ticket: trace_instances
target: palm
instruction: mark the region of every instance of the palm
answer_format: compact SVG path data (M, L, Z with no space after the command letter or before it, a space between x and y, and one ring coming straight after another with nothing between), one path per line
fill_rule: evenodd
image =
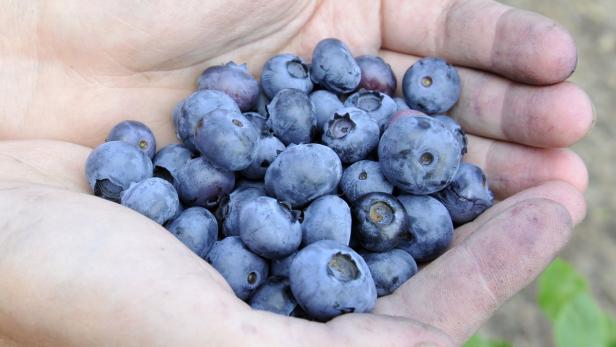
M230 2L217 6L197 1L146 6L104 3L85 12L78 4L39 7L38 40L45 49L35 53L25 49L20 53L38 58L38 68L0 75L21 86L0 95L0 105L6 105L0 138L49 138L90 146L100 143L113 124L127 118L139 119L152 127L161 145L175 141L170 116L174 104L193 90L195 78L206 66L232 60L247 62L251 71L257 71L266 58L279 51L290 51L309 57L311 47L322 37L335 36L347 41L355 54L379 52L400 76L418 55L440 55L462 66L463 95L453 114L471 135L468 160L484 167L498 196L506 199L475 222L458 229L454 247L391 296L379 300L374 315L346 315L325 326L248 311L211 268L191 254L160 227L130 211L87 195L82 166L89 149L61 142L0 142L0 175L3 216L9 216L26 207L41 220L33 225L14 224L0 232L0 248L4 239L15 239L6 258L15 262L37 253L28 266L35 272L23 272L9 289L16 291L34 280L46 285L38 289L59 300L38 302L46 314L30 317L26 306L21 314L39 324L20 325L0 313L0 323L6 320L21 327L8 336L18 341L40 331L67 331L60 346L76 336L115 336L119 341L135 333L146 344L155 344L150 339L168 338L158 344L190 345L191 337L211 339L225 331L227 344L238 329L252 336L264 334L272 345L286 345L290 335L310 345L329 341L378 345L418 341L463 341L499 304L531 280L566 240L570 214L576 224L584 215L583 199L577 191L586 189L586 172L582 162L569 150L551 149L570 145L584 135L591 121L588 99L575 85L563 83L543 88L517 83L471 68L477 68L537 85L550 84L564 79L572 68L569 38L544 19L517 12L506 12L500 5L479 1L470 2L392 1L346 5L336 1L293 3L284 1ZM58 312L94 319L91 326L67 329ZM528 27L535 33L521 44L510 32ZM532 46L542 43L561 54L539 54ZM28 237L14 237L24 228L37 232ZM172 324L155 318L161 315L177 318ZM212 323L206 330L195 315ZM102 300L101 311L93 310L92 303ZM0 261L0 274L5 273L7 264ZM142 331L144 318L152 331ZM34 212L30 203L41 200ZM228 317L222 323L216 316ZM419 324L434 326L440 332Z

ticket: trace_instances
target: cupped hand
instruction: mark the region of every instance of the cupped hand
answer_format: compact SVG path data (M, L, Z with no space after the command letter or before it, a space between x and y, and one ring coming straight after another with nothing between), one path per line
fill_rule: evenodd
M349 2L329 1L236 1L218 2L184 1L152 4L105 1L84 6L76 1L35 3L11 2L0 15L0 28L5 35L0 46L0 118L0 212L3 223L0 234L0 344L9 346L158 345L415 345L423 342L446 346L462 344L498 306L534 278L566 242L574 225L584 217L587 173L583 162L567 147L583 137L592 124L592 105L583 90L565 80L576 67L576 52L573 40L563 28L544 17L483 0ZM400 76L420 56L440 56L459 66L463 85L461 100L451 112L469 134L469 152L465 159L484 168L496 194L502 201L475 221L457 229L453 247L390 296L380 299L373 314L346 314L324 325L252 310L236 298L218 274L156 224L129 210L89 195L82 170L89 148L100 143L114 123L128 118L141 120L152 127L161 146L175 140L171 117L173 105L194 90L196 77L205 67L229 61L246 62L255 73L266 59L277 52L295 52L308 58L315 43L325 37L338 37L348 43L354 54L380 54ZM35 137L58 141L34 141Z

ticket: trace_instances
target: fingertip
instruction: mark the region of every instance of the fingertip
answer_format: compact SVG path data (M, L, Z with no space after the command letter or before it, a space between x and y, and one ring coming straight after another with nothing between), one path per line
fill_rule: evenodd
M542 194L544 198L555 201L565 207L569 215L574 226L577 225L585 218L587 210L587 205L586 200L582 192L577 188L571 184L563 181L551 181L553 182L548 182L537 188L546 192L546 194Z
M587 190L589 177L588 174L588 170L582 158L576 153L570 150L564 149L562 150L556 150L555 154L553 170L558 173L554 177L554 179L559 179L568 183L577 189L578 192L583 193Z
M545 111L553 113L553 119L550 123L554 124L556 128L553 133L554 135L552 147L568 147L579 141L589 132L593 125L594 119L594 108L591 100L587 93L576 85L569 82L565 82L554 86L552 90L553 97L545 99L553 100Z
M550 19L544 17L544 21L552 23L546 25L545 31L537 37L536 47L539 48L537 58L538 60L534 77L536 82L540 83L551 84L557 83L565 80L573 74L577 66L577 50L575 41L570 32L560 25Z
M498 21L492 54L492 63L509 78L531 84L545 85L554 84L566 80L575 70L577 63L577 50L575 42L572 36L563 26L544 16L528 11L512 8L502 14Z

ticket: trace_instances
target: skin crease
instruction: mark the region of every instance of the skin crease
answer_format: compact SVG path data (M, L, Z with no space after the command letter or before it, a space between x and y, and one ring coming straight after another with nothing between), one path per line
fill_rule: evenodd
M97 1L84 8L77 0L43 2L7 0L0 14L0 215L0 330L0 346L204 346L373 345L415 346L425 342L438 346L461 345L501 304L537 276L569 238L573 226L583 219L586 207L583 195L589 179L583 160L566 147L580 140L592 125L592 105L583 90L565 80L574 69L577 58L573 39L564 29L549 19L486 0L389 0L348 3L337 1L184 1L181 6L170 0L145 5L141 2ZM348 314L322 324L250 310L248 306L235 298L221 276L157 224L121 206L89 195L82 168L91 147L102 142L113 125L130 117L150 125L161 148L174 140L171 115L174 105L196 88L196 79L205 67L230 61L245 62L255 75L267 58L279 52L294 52L307 59L316 42L325 37L339 37L348 44L354 55L378 54L391 65L399 79L417 57L435 54L460 67L462 97L451 113L470 136L467 160L483 168L497 197L503 200L474 221L458 229L452 249L426 267L391 296L379 299L374 314Z

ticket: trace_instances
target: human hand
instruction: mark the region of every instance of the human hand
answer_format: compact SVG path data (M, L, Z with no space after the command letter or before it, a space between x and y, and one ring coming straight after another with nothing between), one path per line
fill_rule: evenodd
M170 114L175 103L192 91L196 77L205 67L232 59L248 63L252 72L258 70L266 58L279 51L292 51L308 57L312 46L323 37L341 37L355 54L378 53L401 75L417 56L438 55L461 67L462 97L452 113L470 135L467 160L484 168L498 197L504 200L475 221L457 230L453 249L421 271L393 295L379 300L374 315L346 315L324 325L253 312L235 298L211 267L190 254L160 227L121 207L84 195L83 170L87 149L65 143L9 142L2 144L3 169L2 219L14 221L0 232L0 275L12 281L0 286L0 292L10 293L0 304L0 335L21 345L46 343L50 345L119 344L181 345L268 344L388 344L410 345L422 341L460 344L505 300L533 279L565 243L573 225L583 219L587 174L583 162L572 152L563 148L579 140L591 126L591 102L581 89L563 81L575 67L575 46L566 32L548 19L485 1L419 1L347 4L336 2L229 2L222 4L185 3L150 6L103 3L85 9L77 3L11 4L0 22L18 33L0 45L1 85L13 86L0 95L0 104L4 110L0 139L45 137L92 146L102 142L107 131L120 119L139 119L152 127L162 146L174 140ZM159 263L166 252L172 265ZM103 243L102 256L92 247Z

